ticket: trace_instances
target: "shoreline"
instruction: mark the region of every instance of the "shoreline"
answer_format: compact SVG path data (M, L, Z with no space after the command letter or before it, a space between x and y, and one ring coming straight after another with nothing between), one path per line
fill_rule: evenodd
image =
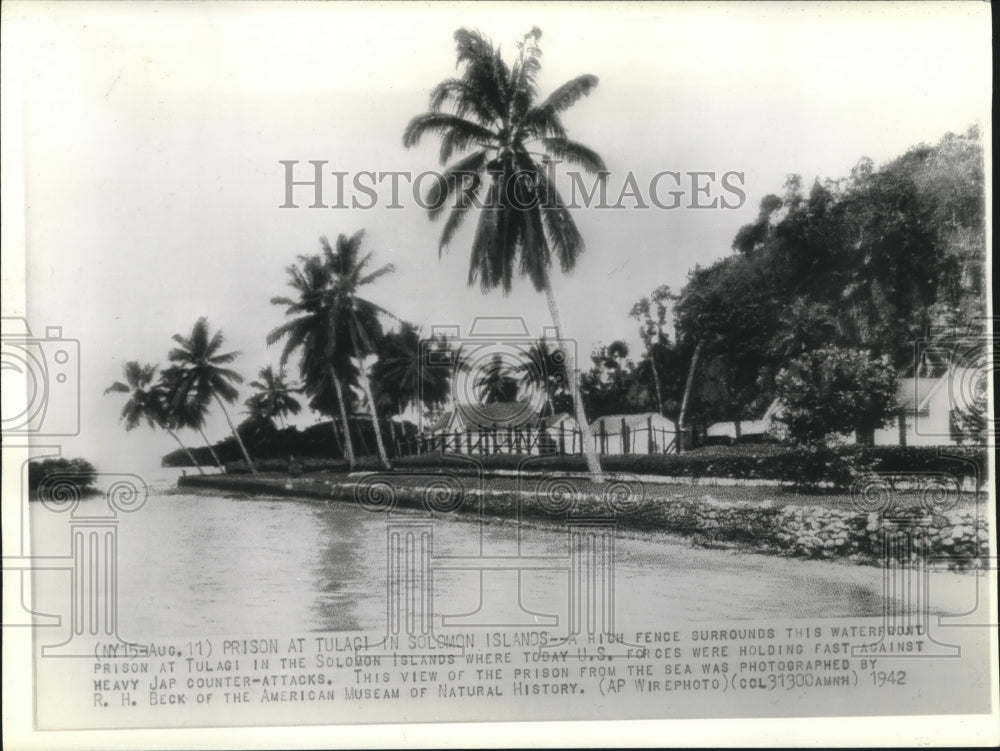
M612 479L601 486L573 478L544 476L514 485L511 478L479 478L478 488L452 474L368 472L350 475L321 473L297 477L279 474L260 476L199 475L178 477L177 488L188 490L220 491L302 500L355 503L364 511L413 510L465 520L482 506L489 520L549 527L566 519L568 513L611 518L620 531L645 535L665 534L696 547L736 550L784 558L817 559L864 565L883 565L883 546L886 534L899 534L901 529L920 531L924 555L945 560L952 569L982 568L989 556L985 509L967 498L947 509L926 509L911 498L910 504L875 510L844 505L845 496L805 496L764 488L680 484L649 487ZM896 565L909 565L920 558L891 561Z

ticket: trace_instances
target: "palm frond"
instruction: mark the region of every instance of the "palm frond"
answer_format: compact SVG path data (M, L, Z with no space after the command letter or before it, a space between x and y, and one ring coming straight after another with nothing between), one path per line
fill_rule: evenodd
M238 350L212 356L207 359L208 362L214 364L227 364L233 362L243 354Z
M600 82L596 76L589 74L584 74L566 82L553 91L537 108L555 113L564 112L578 101L592 92Z
M486 150L478 150L455 163L445 171L440 180L435 181L428 190L426 197L430 219L435 219L440 215L449 199L461 185L465 189L461 191L460 195L477 191L479 187L479 175L486 166L487 154ZM466 175L472 175L474 183L466 188L464 183Z
M309 316L304 316L284 323L276 327L269 332L265 339L267 346L272 346L283 338L292 334L298 329L307 327L311 317Z
M590 172L599 174L607 172L607 168L602 158L593 150L579 143L566 138L543 138L542 143L547 153L567 162L580 165Z
M551 264L551 254L548 242L546 238L542 219L540 211L524 212L522 231L522 249L520 255L520 271L522 275L528 277L537 291L544 290L548 275L547 271Z
M549 182L543 173L537 173L542 217L552 251L559 260L561 270L566 274L574 268L577 258L585 249L583 239L570 213L565 207L556 187Z
M451 78L439 83L432 92L430 96L429 109L438 113L446 103L451 102L454 107L454 114L459 117L465 118L471 113L484 126L494 123L503 118L503 112L493 108L493 104L485 97L468 81L456 78Z
M485 127L459 116L440 112L428 112L414 117L406 127L403 141L406 148L415 147L425 133L438 133L448 140L447 152L449 156L442 156L442 163L446 162L454 150L460 151L471 145L488 146L499 143L499 136Z
M123 383L116 381L104 390L103 394L106 395L110 393L130 393L131 389L129 386Z
M500 236L502 229L502 214L499 197L501 192L500 175L495 175L489 186L486 203L481 211L472 247L468 280L470 287L478 282L484 292L494 288L503 277L503 273L497 269L503 261L499 258Z
M372 283L383 276L395 272L395 265L390 263L383 266L358 280L358 286L364 286Z
M442 231L439 243L439 259L443 251L447 249L452 239L461 226L470 209L473 204L472 192L460 194L458 202L451 211Z

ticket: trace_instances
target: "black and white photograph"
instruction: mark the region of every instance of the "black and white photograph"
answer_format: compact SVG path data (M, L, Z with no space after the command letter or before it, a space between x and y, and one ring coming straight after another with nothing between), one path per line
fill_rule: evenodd
M2 5L3 743L11 749L137 748L775 746L997 745L998 730L995 346L991 245L992 9L986 2L541 3L143 2L13 0Z

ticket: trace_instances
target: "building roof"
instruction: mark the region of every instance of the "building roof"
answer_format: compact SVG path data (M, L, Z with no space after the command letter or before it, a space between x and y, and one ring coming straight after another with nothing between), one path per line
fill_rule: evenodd
M447 430L453 419L454 415L454 411L446 411L433 423L427 427L427 431L432 432L439 432Z
M774 419L781 410L782 406L780 400L775 397L760 418L751 420L740 420L741 436L763 435L769 432L774 425ZM709 426L706 432L709 437L719 437L724 436L735 437L735 426L733 421L720 421Z
M577 422L574 416L567 412L563 412L543 418L542 419L542 425L547 428L555 427L562 423L569 423L573 429L577 427Z
M429 428L430 432L446 432L472 430L483 430L538 427L542 422L532 406L525 402L499 402L488 404L473 404L459 405L457 409L446 412Z

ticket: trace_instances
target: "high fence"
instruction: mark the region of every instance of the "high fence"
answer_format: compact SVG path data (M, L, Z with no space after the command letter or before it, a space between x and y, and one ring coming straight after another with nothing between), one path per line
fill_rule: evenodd
M629 426L624 419L620 420L617 432L608 432L606 420L598 423L597 429L592 431L595 449L600 454L645 454L672 453L677 451L676 434L673 429L662 426L653 426L651 416L643 426Z
M560 425L552 428L504 428L447 432L395 441L396 455L441 452L475 455L511 454L542 455L582 454L583 449L581 430ZM630 426L622 419L616 432L608 432L605 421L600 422L592 437L595 451L601 455L674 453L677 449L676 435L672 429L653 425L650 417L644 426Z

